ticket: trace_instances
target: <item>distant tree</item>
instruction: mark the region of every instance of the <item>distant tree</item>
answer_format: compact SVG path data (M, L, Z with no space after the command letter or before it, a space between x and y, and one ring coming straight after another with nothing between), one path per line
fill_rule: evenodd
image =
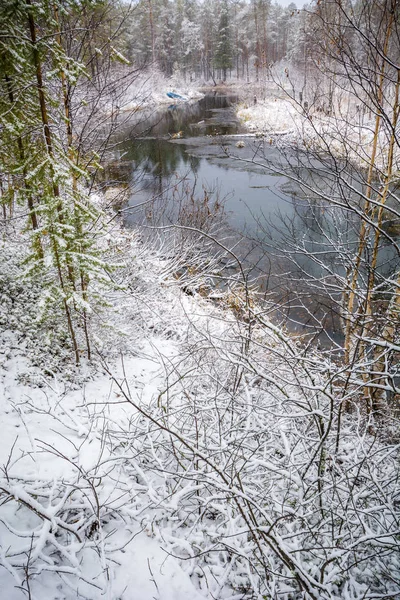
M162 72L168 76L172 75L178 47L178 40L176 34L176 14L173 9L173 3L168 0L164 0L160 7L159 18L161 26L157 42L157 56L158 64Z
M214 64L216 68L221 70L223 80L225 81L227 77L227 71L232 68L232 36L230 20L228 0L224 0L221 4L219 21L217 33L216 49L214 56Z
M185 77L188 70L191 72L198 72L200 67L200 59L203 46L200 35L200 25L184 17L181 26L180 46L181 50L181 63L183 66L183 72Z
M199 6L199 20L201 24L201 28L202 52L201 59L203 75L206 80L210 79L214 77L214 61L213 61L216 45L218 17L216 12L217 8L216 2L213 0L206 0Z

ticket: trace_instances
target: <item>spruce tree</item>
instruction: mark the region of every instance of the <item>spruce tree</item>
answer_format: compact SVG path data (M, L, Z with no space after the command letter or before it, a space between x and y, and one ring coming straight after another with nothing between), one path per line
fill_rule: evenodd
M60 28L60 13L65 20L67 7L61 2L41 0L8 0L1 4L0 67L0 124L2 132L0 148L0 168L3 184L2 204L11 210L15 198L25 209L22 214L28 213L31 245L26 270L26 278L32 277L41 283L43 290L38 319L54 321L57 314L64 315L76 363L79 362L84 347L90 359L89 315L96 300L95 293L98 283L105 280L106 265L100 260L96 246L95 234L98 212L91 204L88 191L90 158L83 154L79 135L74 136L71 95L81 79L89 76L84 64L74 59L67 51L73 47L68 27Z
M217 69L221 69L224 81L227 79L227 70L232 68L232 49L231 34L229 13L229 9L227 0L224 0L221 6L221 12L218 26L216 50L214 58L214 64Z

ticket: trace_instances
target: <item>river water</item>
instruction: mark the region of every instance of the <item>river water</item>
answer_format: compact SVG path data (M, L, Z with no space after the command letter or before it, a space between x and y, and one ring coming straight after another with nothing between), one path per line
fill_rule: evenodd
M240 249L244 261L258 279L260 289L267 289L271 299L283 307L275 313L276 318L286 318L285 324L293 332L317 332L322 321L324 330L317 335L321 344L341 344L342 334L336 307L337 296L320 291L317 285L310 285L310 280L342 274L332 251L333 244L349 244L353 229L349 215L338 217L321 200L317 201L297 183L293 183L293 172L303 181L311 180L321 188L321 168L309 160L302 166L297 153L289 148L284 151L272 140L258 139L247 135L235 115L234 105L238 100L237 96L215 93L206 95L200 102L173 105L155 113L142 113L125 133L115 152L108 176L129 183L131 194L129 205L133 208L125 213L127 226L148 219L150 211L154 223L154 210L148 211L150 199L156 197L157 214L164 213L161 222L174 222L176 204L182 201L184 193L189 191L201 200L206 192L219 206L223 204L226 227L246 238ZM382 252L381 269L393 269L393 257ZM318 261L311 257L311 253L318 254ZM326 179L327 189L332 184ZM140 206L146 210L134 209ZM331 246L332 236L336 238Z
M130 130L129 139L121 144L116 158L126 166L132 191L131 205L140 204L154 194L158 194L169 187L172 182L185 178L187 182L196 183L198 189L218 190L220 199L225 199L225 205L230 225L240 230L244 228L253 232L257 229L253 218L264 213L270 216L279 213L293 213L293 199L297 194L286 177L266 173L265 169L254 164L240 162L241 158L251 160L254 153L253 149L254 139L249 138L235 115L233 106L238 100L237 96L217 94L211 94L194 104L171 105L168 109L143 119ZM277 151L271 147L269 154L278 157ZM231 159L232 153L240 160ZM173 135L180 135L174 140ZM244 148L238 148L242 143Z

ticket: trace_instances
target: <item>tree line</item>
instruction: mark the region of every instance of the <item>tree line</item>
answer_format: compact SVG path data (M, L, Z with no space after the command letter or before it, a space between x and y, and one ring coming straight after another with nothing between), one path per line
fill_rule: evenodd
M207 81L232 77L239 79L257 79L268 69L269 65L285 58L302 61L301 42L304 18L294 3L285 8L268 0L206 0L202 2L198 0L139 0L127 28L128 56L142 66L154 66L168 76L178 71L190 80L202 78Z

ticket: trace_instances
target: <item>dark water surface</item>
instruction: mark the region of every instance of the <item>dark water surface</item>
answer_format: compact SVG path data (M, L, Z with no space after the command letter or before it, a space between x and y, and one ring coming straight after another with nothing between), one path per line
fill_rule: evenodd
M128 139L121 143L115 156L115 164L120 170L125 169L124 178L128 178L132 189L131 206L138 205L184 178L198 189L218 190L220 198L224 199L230 225L239 229L245 227L254 234L258 228L253 218L263 213L272 217L279 211L284 214L293 214L293 199L297 197L297 192L286 177L267 173L264 167L240 160L253 160L255 146L261 142L247 136L235 114L234 106L239 97L220 94L206 95L200 102L173 105L158 113L146 116L130 130ZM270 157L279 159L279 152L273 147L267 149Z
M167 220L174 221L174 203L184 195L184 190L192 191L201 199L206 189L212 197L224 202L227 226L250 239L242 245L242 256L254 266L254 275L267 274L259 280L285 307L278 314L289 316L288 327L296 331L313 331L319 318L323 320L325 330L324 335L319 337L323 344L329 339L340 343L342 334L332 299L320 295L317 288L309 287L310 276L317 278L326 274L326 270L316 261L309 258L308 252L318 252L323 262L332 266L332 271L341 274L335 263L336 257L327 243L330 236L341 237L347 245L353 234L346 215L333 224L331 213L320 200L313 202L309 194L290 178L293 166L299 178L313 180L320 188L322 182L320 165L310 162L301 170L296 152L289 149L283 155L272 140L259 139L247 135L235 115L234 104L238 102L238 97L215 93L206 96L198 102L173 105L155 113L143 113L140 119L132 125L115 151L114 162L109 166L111 176L129 183L131 194L129 205L133 208L126 213L126 226L142 221L147 211L135 210L134 206L149 207L148 201L156 195L158 210L164 206ZM392 269L393 256L381 254L381 270ZM296 266L291 260L291 248L304 246L306 253L296 252ZM266 162L272 167L272 172L264 167Z

